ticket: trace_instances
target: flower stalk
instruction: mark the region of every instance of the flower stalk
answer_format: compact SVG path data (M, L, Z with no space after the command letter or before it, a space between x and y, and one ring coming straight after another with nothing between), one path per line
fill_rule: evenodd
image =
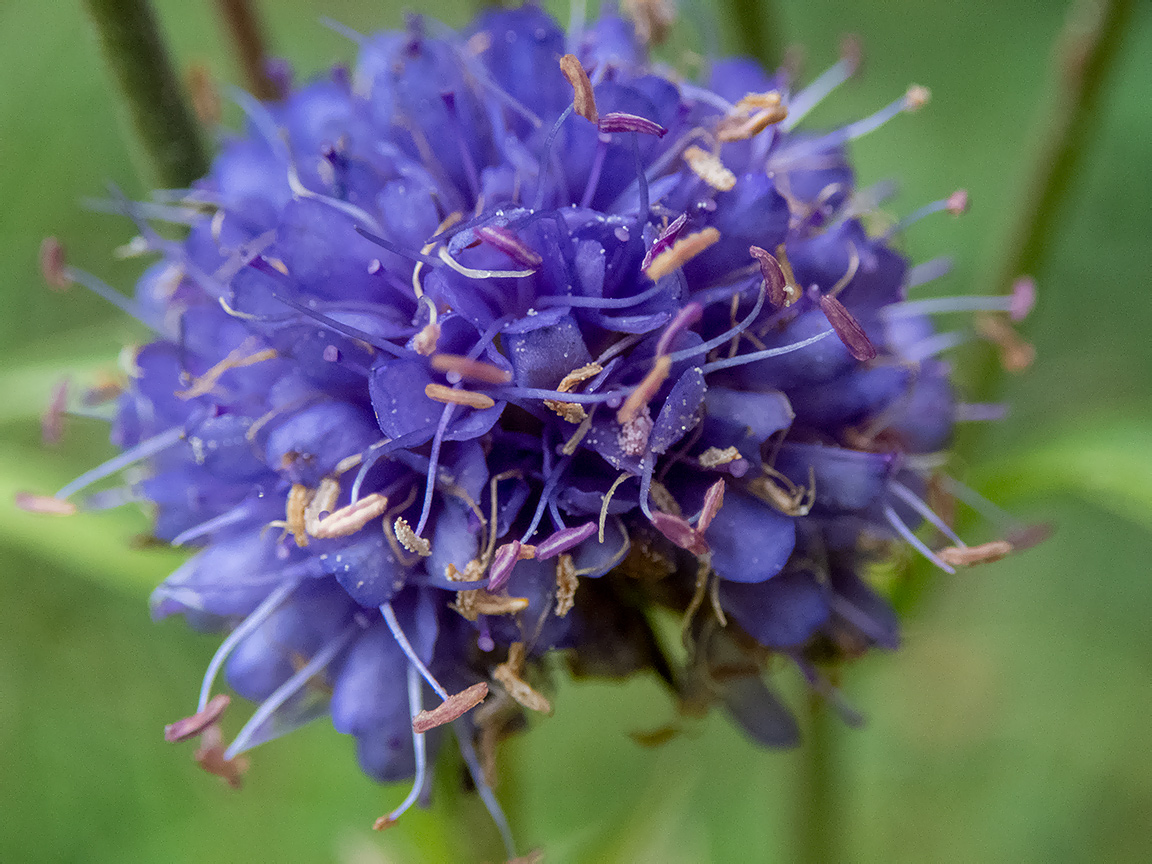
M143 162L141 173L157 185L167 188L184 188L206 173L209 163L201 132L187 101L150 4L144 0L84 0L106 62L114 78Z

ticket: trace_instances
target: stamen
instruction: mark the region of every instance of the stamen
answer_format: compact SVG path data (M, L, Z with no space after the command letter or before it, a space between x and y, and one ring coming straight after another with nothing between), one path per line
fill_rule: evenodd
M1008 372L1017 373L1027 369L1035 359L1035 349L1021 338L1014 328L1003 318L990 313L980 313L976 319L976 328L980 335L998 347L1003 368Z
M247 339L245 343L238 347L202 375L195 379L191 387L184 390L175 391L174 395L183 400L187 400L208 394L212 391L222 375L231 369L243 368L276 358L280 354L274 349L264 349L251 354L246 353L251 349Z
M586 72L577 57L572 54L566 54L560 60L560 66L562 73L574 91L574 109L575 113L593 123L597 123L599 119L593 88Z
M288 532L292 534L298 547L304 547L308 545L308 541L306 529L306 509L315 493L304 484L293 484L286 497L285 512L285 524Z
M913 509L955 543L961 550L968 547L953 530L950 525L942 519L923 501L913 491L903 484L894 480L890 480L887 487Z
M457 719L484 701L489 691L488 683L480 682L450 696L433 710L422 710L414 717L412 726L415 733L424 733Z
M199 695L197 711L202 713L207 707L215 680L224 663L238 644L262 625L298 587L302 579L288 579L271 592L224 640L214 654L206 670Z
M906 288L914 288L943 277L950 273L953 267L953 259L949 256L941 256L915 265L909 269L905 281Z
M624 482L634 476L627 472L623 472L617 478L609 489L604 495L598 522L598 543L605 543L605 525L608 512L608 506L618 487Z
M999 540L972 547L948 547L941 550L938 554L941 560L956 567L966 567L1000 560L1013 552L1014 548L1013 544L1005 540Z
M711 549L701 532L697 531L689 522L682 517L658 510L653 510L650 517L652 523L660 533L678 547L685 549L698 556L706 555Z
M819 301L820 308L840 339L854 359L861 362L871 361L877 356L877 352L864 330L856 319L843 305L840 301L830 294L822 294Z
M366 229L361 225L355 225L354 230L366 239L392 253L431 267L439 267L439 262L435 259L422 252L418 253L398 245Z
M431 556L430 541L417 535L404 517L397 516L394 525L394 531L398 541L407 551L415 553L422 557L427 557Z
M575 386L603 371L603 367L596 363L589 363L567 374L557 386L557 391L561 393L568 393ZM586 419L586 414L582 406L576 403L562 400L544 399L544 405L569 422L578 423Z
M240 789L242 785L242 776L247 771L249 763L247 758L227 758L223 745L223 736L219 726L211 725L204 730L201 737L201 745L194 754L195 759L202 769L223 779L234 789Z
M770 125L781 122L788 117L789 108L781 104L780 94L775 91L763 93L747 93L717 125L716 136L720 142L729 142L747 140L757 135Z
M335 510L341 487L339 481L333 477L324 477L318 487L307 500L304 511L304 525L307 533L317 537L316 531L320 530L321 521ZM359 500L357 496L352 503Z
M910 226L935 213L946 211L954 215L960 215L968 210L968 194L966 189L959 189L946 198L929 203L919 208L893 225L885 234L885 238L890 238L894 235L903 231Z
M640 383L628 396L617 412L616 419L622 425L627 424L633 420L656 394L670 373L672 361L669 355L663 355L656 358L651 369Z
M534 271L540 268L543 262L542 257L526 245L513 232L498 226L490 225L475 229L475 234L478 238L504 253L518 263Z
M687 220L687 213L681 213L678 217L659 233L653 244L647 251L641 265L641 270L646 272L650 266L653 258L673 245Z
M351 623L338 635L321 648L310 660L279 687L261 704L223 755L225 760L230 760L249 749L250 743L258 730L270 719L274 712L278 709L332 662L361 629L359 623Z
M915 535L899 517L889 504L884 504L883 511L888 522L897 532L901 537L926 558L941 569L950 574L955 574L955 569L940 558L921 541Z
M143 441L97 467L81 475L63 487L56 493L55 498L66 499L88 486L138 462L153 456L183 440L185 433L183 428L174 427Z
M531 710L550 715L553 709L548 699L535 690L520 677L525 657L525 647L523 642L516 642L509 645L507 661L493 668L492 676L518 704Z
M463 214L458 211L452 211L438 226L432 240L424 245L421 250L421 255L426 256L434 250L438 244L440 236L462 220ZM418 260L413 269L412 278L412 284L415 295L418 299L424 297L420 277L424 264L423 260Z
M666 40L676 20L676 7L670 0L625 0L624 5L625 10L634 23L637 36L642 43L660 45Z
M204 522L183 531L170 541L170 545L177 547L184 545L191 540L197 539L220 528L241 522L248 518L250 514L248 502L244 502L236 507Z
M386 603L380 606L380 610L387 625L397 644L408 659L409 663L416 668L424 679L442 700L447 700L450 696L443 686L436 680L415 651L399 623L391 603Z
M780 308L786 305L788 301L786 290L787 281L780 264L775 257L763 248L754 245L749 247L749 254L758 262L761 275L769 301L773 307Z
M645 273L654 282L686 263L720 240L720 232L715 227L709 226L700 231L689 234L679 238L671 246L654 257Z
M1024 319L1034 307L1036 299L1036 286L1034 280L1028 276L1022 276L1013 282L1008 310L1012 320L1018 322Z
M725 481L721 479L711 486L706 493L703 506L695 529L701 534L705 532L722 505L726 486Z
M463 721L456 721L455 731L459 749L467 767L474 786L485 805L502 838L506 852L510 858L516 857L515 844L506 817L485 777L484 772L476 753L471 738L471 728Z
M458 383L452 380L454 375L458 379L465 378L489 384L499 385L509 383L512 379L511 373L492 364L468 358L464 356L451 354L436 354L431 357L430 364L433 369L447 374L450 382Z
M561 529L539 543L536 547L535 556L536 560L546 560L566 552L583 542L597 532L597 522L588 522L583 525Z
M556 600L555 613L557 617L563 618L574 607L575 595L578 588L579 581L573 558L567 554L561 554L557 560L556 571ZM588 523L594 530L596 523Z
M600 117L597 125L601 132L608 133L628 132L653 135L662 138L668 130L656 122L640 116L623 112L611 112Z
M494 270L469 268L461 264L450 255L446 247L441 246L438 252L438 257L456 271L462 275L475 279L502 278L514 278L530 276L536 273L535 269L521 270Z
M424 785L427 768L426 740L421 730L415 728L416 720L422 715L427 713L422 710L422 686L417 667L409 663L406 670L407 685L410 714L413 720L413 732L412 736L414 752L415 770L412 786L408 794L399 806L389 813L377 819L373 825L373 830L383 830L396 822L400 816L416 802Z
M435 383L430 383L425 386L424 392L427 397L438 402L459 405L481 410L495 406L495 400L483 393L458 389Z
M839 61L820 75L810 84L789 100L789 115L783 125L784 131L790 131L815 107L843 83L853 76L859 68L861 56L859 39L845 39L841 46L841 57Z
M740 451L734 446L730 446L723 449L713 447L709 447L697 457L697 462L703 467L707 469L712 469L732 463L734 461L742 458Z
M199 735L209 726L216 723L230 703L230 697L225 694L217 694L205 707L189 717L180 720L166 726L164 730L165 741L173 743L184 741Z
M67 263L65 248L61 242L55 237L45 237L41 244L39 254L40 267L42 276L49 287L56 291L64 291L73 283Z
M488 592L495 592L501 589L508 581L515 565L521 558L520 554L522 545L519 540L513 540L496 548L492 561L487 588Z
M710 187L719 191L728 191L735 187L737 179L735 174L725 166L718 155L704 150L698 146L692 145L686 149L682 155L689 168Z
M361 530L365 525L384 514L388 507L388 499L379 493L373 493L339 509L317 522L311 534L318 539L331 539L350 536Z
M657 343L656 352L657 357L667 354L672 342L678 335L698 322L702 317L703 307L700 303L694 301L686 303L666 326Z
M529 599L522 597L511 597L492 594L485 589L475 589L457 592L456 610L467 620L474 621L481 615L513 615L529 607Z
M78 509L76 504L56 497L22 491L18 491L14 497L14 503L16 507L26 512L44 515L65 516L74 515Z
M829 329L801 341L777 348L763 350L716 361L704 364L701 368L705 375L723 369L730 368L785 354L802 349L832 334L835 330Z

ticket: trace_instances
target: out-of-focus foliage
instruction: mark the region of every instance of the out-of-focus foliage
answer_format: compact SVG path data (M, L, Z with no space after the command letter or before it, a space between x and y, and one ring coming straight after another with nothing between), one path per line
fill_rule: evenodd
M1140 3L1095 136L1039 281L1042 302L1028 326L1040 358L1030 373L1006 383L1013 414L988 434L962 471L1004 505L1058 529L1045 545L1004 562L936 581L908 628L905 649L855 668L846 689L870 719L864 731L841 734L843 833L856 861L1144 861L1151 855L1152 757L1145 728L1152 703L1152 581L1146 577L1152 554L1152 302L1148 298L1152 123L1143 71L1152 67L1152 8ZM145 594L174 564L172 552L126 548L148 521L132 510L54 521L18 513L10 504L15 489L50 490L111 453L98 422L74 421L57 452L40 446L37 416L60 373L88 382L138 333L102 302L78 290L58 296L44 290L34 265L39 239L50 232L66 239L74 261L126 289L137 270L109 253L132 234L126 221L81 210L80 198L102 196L108 181L140 196L95 48L73 4L9 3L0 8L0 228L1 256L0 423L0 635L0 861L443 861L496 856L493 833L471 801L413 814L383 836L367 830L404 792L370 785L351 764L350 743L323 724L256 752L247 790L237 795L198 771L187 752L162 742L161 726L182 714L215 641L147 620ZM806 45L810 75L832 61L841 32L859 32L866 48L865 74L819 109L829 123L862 115L916 81L933 87L933 104L856 145L863 180L899 179L898 214L965 185L975 205L960 221L938 216L908 232L914 260L954 251L959 265L940 292L985 289L1022 186L1049 83L1050 49L1065 16L1065 3L790 1L780 3L789 41ZM675 719L656 682L559 685L556 714L507 747L501 791L524 846L545 846L549 862L789 860L800 757L759 751L719 716L694 725L660 749L641 748L629 735ZM306 74L353 53L346 41L317 22L322 13L363 31L401 23L399 7L361 1L267 0L265 11L273 44ZM237 75L206 4L156 3L181 63L202 62L230 81ZM466 4L452 1L430 10L454 25L466 19ZM721 40L738 23L720 22Z

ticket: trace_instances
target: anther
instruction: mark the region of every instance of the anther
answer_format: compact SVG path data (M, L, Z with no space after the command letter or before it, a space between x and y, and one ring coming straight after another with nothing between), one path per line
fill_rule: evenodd
M492 364L472 359L464 356L451 354L436 354L431 357L430 364L434 370L457 376L463 379L469 379L495 385L508 384L512 379L511 373Z
M776 258L763 248L754 245L749 247L749 253L758 263L769 302L777 309L787 304L786 281L785 274Z
M982 337L999 347L1001 363L1006 371L1016 373L1027 369L1035 359L1035 349L1021 338L1014 328L1001 316L989 313L982 313L976 317L976 329Z
M388 508L388 499L380 493L373 493L333 512L328 516L321 519L313 526L312 535L318 539L330 539L349 536L356 533L373 520L382 516ZM417 550L405 545L411 552Z
M397 517L394 523L394 530L397 540L407 551L415 553L423 557L427 557L431 555L430 541L417 535L404 517Z
M864 330L856 319L843 305L840 301L830 294L823 294L819 301L820 307L839 338L855 360L865 362L875 359L877 352Z
M949 547L939 550L936 554L945 563L954 567L963 567L992 562L1000 560L1013 552L1015 548L1012 543L1005 540L997 540L977 546L965 547Z
M611 112L600 117L597 126L602 133L625 132L632 132L653 135L662 138L668 130L656 122L637 115L621 112Z
M597 522L588 522L583 525L561 529L540 542L535 548L535 559L540 560L546 560L568 551L592 536L597 530Z
M709 152L693 144L683 152L683 158L691 170L710 187L719 191L728 191L735 187L737 179L735 174L723 164L718 155Z
M226 756L222 733L217 725L209 725L202 733L201 746L195 753L195 760L206 771L222 778L235 790L242 787L242 777L249 765L248 759L242 756L231 758Z
M64 516L74 515L77 511L77 506L72 502L51 496L26 492L17 492L14 497L15 506L27 512L45 515Z
M216 723L230 703L231 699L227 694L218 694L209 701L205 708L190 716L177 721L166 726L164 730L164 737L166 742L177 742L184 741L202 734L208 727Z
M58 291L62 291L68 288L73 281L68 269L64 247L56 237L46 237L41 244L39 254L40 269L43 277L49 288Z
M911 85L906 92L904 100L905 110L910 111L916 111L923 107L930 101L931 93L929 89L921 85Z
M720 479L707 490L696 529L701 534L706 531L712 520L723 504L724 493L726 488L725 480Z
M479 704L487 697L489 690L487 683L481 682L467 688L461 692L449 695L440 705L431 710L421 710L412 722L413 731L418 734L425 733L432 729L457 719Z
M653 257L645 273L654 282L678 268L720 240L720 231L710 226L700 231L680 237L668 248Z
M589 77L577 57L571 54L566 54L560 60L560 67L564 76L574 91L574 112L593 123L597 123L599 118L593 89Z
M548 699L536 691L520 677L525 657L525 643L517 642L509 646L507 662L498 665L493 671L493 678L502 685L507 692L517 703L530 710L548 714L552 713L552 707Z
M711 549L701 533L682 517L658 510L653 510L651 522L660 533L678 547L683 548L698 556L706 555Z
M479 239L497 249L505 254L517 263L534 270L539 268L543 262L542 257L526 245L512 232L502 227L489 225L475 229L475 234Z
M427 397L437 402L460 405L480 410L490 408L495 405L495 401L485 394L457 389L434 383L430 383L425 386L424 392Z
M555 614L562 619L573 608L575 597L579 582L573 558L567 554L561 554L557 560L556 571L556 581L557 585ZM595 523L589 523L595 528Z
M47 445L54 445L59 443L63 433L63 421L68 402L69 388L69 380L66 376L58 382L53 389L49 403L40 420L42 442Z
M617 412L617 421L622 425L634 420L641 411L657 393L670 373L672 362L668 354L656 358L651 369L645 377L629 395Z

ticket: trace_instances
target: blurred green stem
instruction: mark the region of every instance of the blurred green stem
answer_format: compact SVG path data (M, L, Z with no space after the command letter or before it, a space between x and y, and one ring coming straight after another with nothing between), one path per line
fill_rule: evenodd
M837 821L840 817L837 811L837 783L839 779L836 765L837 719L822 696L811 691L808 695L808 726L801 752L802 772L797 823L797 852L796 859L799 864L830 864L839 860L840 847Z
M768 70L778 69L783 63L785 47L779 12L773 0L729 0L728 7L734 28L737 52L757 58Z
M263 101L280 98L281 94L268 73L266 43L255 0L217 0L217 7L231 38L244 74L245 85L252 94Z
M992 268L991 293L1004 293L1018 276L1037 274L1057 233L1056 228L1099 119L1099 101L1113 68L1135 4L1134 0L1078 0L1071 9L1054 53L1055 91L1041 127L1044 131L1022 196L1017 218L1000 265ZM996 356L989 350L974 364L966 397L973 401L992 401L1001 388L1004 371ZM915 606L934 576L933 568L921 561L896 585L891 599L898 613L904 616ZM954 453L962 462L978 456L987 424L972 423L958 433Z
M207 171L208 161L200 129L189 107L152 10L147 0L85 0L85 5L107 63L116 81L131 128L146 166L144 171L146 183L168 188L184 188Z

